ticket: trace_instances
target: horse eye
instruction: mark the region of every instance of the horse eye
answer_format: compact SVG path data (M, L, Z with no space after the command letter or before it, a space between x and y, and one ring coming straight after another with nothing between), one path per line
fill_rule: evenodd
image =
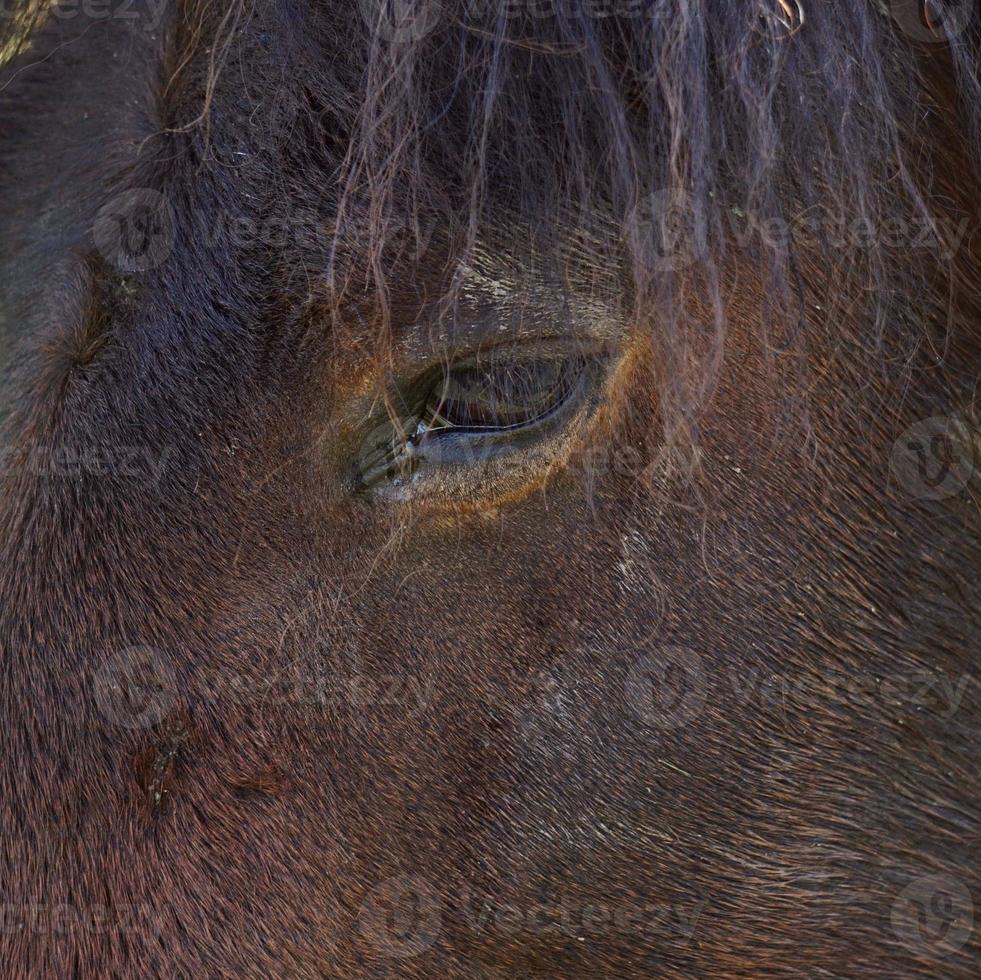
M362 491L378 487L420 487L428 476L437 476L444 493L452 483L463 493L475 480L507 479L508 460L523 453L544 452L561 437L594 386L596 372L589 370L590 361L581 357L526 359L520 357L446 366L410 384L397 398L406 411L400 418L383 418L361 446L353 485Z
M412 439L418 442L421 438L443 431L493 432L531 425L543 419L563 403L572 390L581 371L581 365L575 361L551 360L486 368L477 367L446 371L429 396Z

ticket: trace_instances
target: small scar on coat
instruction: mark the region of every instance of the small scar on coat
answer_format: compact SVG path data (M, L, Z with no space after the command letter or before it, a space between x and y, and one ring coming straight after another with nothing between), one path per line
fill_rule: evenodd
M143 797L148 804L153 815L159 815L173 794L179 761L186 750L189 739L189 732L183 728L174 732L161 741L139 753L135 760L136 779Z

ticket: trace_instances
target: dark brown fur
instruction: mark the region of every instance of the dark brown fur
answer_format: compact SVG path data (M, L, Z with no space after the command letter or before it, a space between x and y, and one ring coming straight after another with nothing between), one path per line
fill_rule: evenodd
M5 976L502 977L977 976L981 943L965 915L979 902L978 481L936 501L912 495L889 463L898 439L920 419L957 415L977 464L979 367L978 25L926 41L891 4L803 2L804 25L781 24L778 0L649 0L598 18L579 3L449 3L422 37L394 43L351 4L179 2L161 21L51 17L45 5L20 4L0 48L0 728L0 971ZM619 327L602 405L568 451L456 506L435 496L404 507L352 494L350 475L367 423L422 350L432 365L477 301L505 322L532 320L561 335L582 311L604 310ZM163 196L173 220L174 247L148 270L114 269L93 235L102 206L135 188ZM681 648L697 658L693 711L676 726L637 707L636 670L666 667ZM641 204L653 190L682 191L692 261L665 268ZM835 243L835 220L906 224L898 242ZM909 931L934 875L955 888L952 910L921 909L937 934ZM812 234L798 220L818 208L828 217ZM760 230L776 220L795 230L777 241Z

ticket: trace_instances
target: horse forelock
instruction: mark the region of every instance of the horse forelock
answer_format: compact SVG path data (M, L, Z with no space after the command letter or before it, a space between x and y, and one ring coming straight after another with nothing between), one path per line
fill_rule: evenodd
M502 0L328 3L299 15L293 6L180 1L171 8L161 61L161 129L203 162L227 146L260 162L240 187L243 196L260 186L265 212L311 210L330 221L316 244L324 304L337 325L368 300L384 338L391 337L402 287L422 268L439 283L443 312L451 313L479 256L496 253L504 263L544 265L573 291L616 297L638 328L649 330L661 365L666 428L689 438L726 352L737 291L753 282L757 305L738 304L766 351L802 351L850 326L849 342L892 362L959 327L947 297L976 275L938 173L974 182L980 145L973 107L981 105L977 33L961 24L932 48L895 15L895 5L738 0L695 4L674 0L517 2ZM956 77L966 118L955 119L954 92L927 77L947 72ZM305 180L320 195L298 202L290 191Z

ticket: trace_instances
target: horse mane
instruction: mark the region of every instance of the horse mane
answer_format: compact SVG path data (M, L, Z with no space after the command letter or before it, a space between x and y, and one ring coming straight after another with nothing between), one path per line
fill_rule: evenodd
M800 364L816 331L840 332L845 321L862 324L850 341L888 364L904 364L924 342L945 344L959 325L948 300L975 271L948 236L951 206L938 171L957 171L974 186L981 149L978 25L949 19L927 32L915 1L820 3L809 0L523 0L416 0L430 21L394 37L381 0L312 5L300 20L294 6L180 0L171 11L162 71L163 128L189 142L202 160L255 110L214 112L243 79L270 119L289 116L289 144L271 126L254 130L251 149L266 156L269 182L281 188L280 173L315 172L334 189L323 267L335 319L370 293L382 336L391 333L405 271L439 254L452 257L442 281L443 310L450 311L466 283L463 274L504 239L501 226L517 229L530 254L553 262L573 289L617 297L638 329L650 330L663 386L660 394L667 442L692 443L726 357L734 303L775 365ZM27 1L0 41L7 58L38 5ZM734 302L749 276L757 284L758 308ZM664 247L684 239L681 260ZM584 282L581 269L602 270Z

